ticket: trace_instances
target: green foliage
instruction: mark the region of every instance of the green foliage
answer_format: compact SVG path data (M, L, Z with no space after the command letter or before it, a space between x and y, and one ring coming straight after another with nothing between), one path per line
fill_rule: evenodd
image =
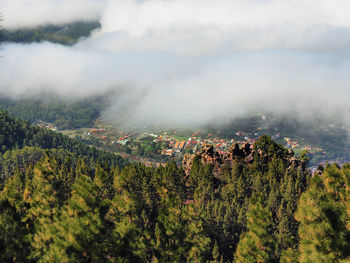
M300 238L299 251L300 252L299 259L300 262L344 262L350 259L350 245L349 247L350 234L348 225L349 219L349 215L346 207L349 207L349 201L346 193L347 189L346 181L349 181L349 174L346 168L342 171L336 165L326 167L323 176L316 175L311 182L309 189L301 196L297 212L295 215L296 219L300 222L299 233Z
M50 234L53 238L48 250L43 256L43 262L95 262L101 260L105 257L103 245L103 214L101 210L101 200L97 194L99 190L96 184L85 174L78 174L72 189L71 196L67 204L63 207L60 215L56 222L52 225Z
M31 251L29 258L33 260L40 260L42 254L46 253L48 249L48 245L54 237L50 233L50 229L54 219L58 216L60 204L60 199L64 199L59 195L62 194L60 187L62 183L56 175L57 169L59 168L55 160L46 155L45 159L37 164L34 169L32 178L26 182L26 185L24 191L24 196L26 204L28 208L25 215L24 220L29 230L26 238L31 245Z
M282 254L280 260L281 263L298 263L298 251L295 249L289 248L283 251L282 250Z
M223 174L216 174L212 165L205 164L201 158L195 158L189 175L173 162L161 167L147 167L141 164L121 167L114 157L61 135L31 126L24 122L10 118L6 113L0 113L0 137L3 148L0 157L2 185L0 189L0 262L233 262L345 262L349 260L350 226L349 217L350 165L345 165L342 169L335 165L326 165L322 175L316 174L310 180L310 174L305 168L306 161L298 159L285 149L271 141L270 137L262 137L254 146L257 153L250 162L236 158L231 168L227 168Z
M4 153L8 150L24 148L26 146L35 147L43 149L63 149L72 153L79 157L83 157L90 162L92 168L97 160L108 162L109 165L117 165L121 166L125 165L124 161L121 157L102 151L96 149L76 140L71 139L67 136L45 129L34 126L32 126L26 122L16 119L11 118L7 113L0 111L0 144L1 146L0 153ZM10 159L16 156L8 156ZM4 154L3 158L6 157ZM21 165L25 163L24 161Z
M11 116L31 122L42 120L49 123L52 123L60 129L71 129L92 126L95 121L100 115L102 111L107 105L107 96L98 96L80 100L73 102L69 102L48 97L46 100L32 99L14 100L3 98L5 99L0 99L0 111L7 111Z
M247 225L248 231L244 233L239 242L236 251L235 262L271 262L275 261L276 257L273 253L277 242L273 232L273 224L271 212L264 206L261 196L256 194L251 199L250 207L247 213Z
M5 188L0 192L0 262L25 262L27 257L30 252L28 243L25 237L27 233L26 226L23 220L26 210L25 203L23 199L23 194L24 184L22 175L16 171L15 175L7 180Z

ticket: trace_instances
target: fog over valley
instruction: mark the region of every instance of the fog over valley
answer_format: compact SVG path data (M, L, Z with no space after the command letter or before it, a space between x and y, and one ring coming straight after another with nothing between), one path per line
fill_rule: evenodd
M76 44L67 46L46 42L23 44L6 42L2 44L0 64L1 96L19 99L37 97L42 93L53 94L61 98L78 99L101 94L113 90L115 97L103 116L118 124L143 125L155 122L167 126L186 126L206 124L211 121L244 116L250 112L262 109L276 114L295 115L303 120L312 117L315 113L349 122L349 83L350 55L348 48L350 41L350 19L347 12L350 2L337 0L337 5L330 1L290 1L222 0L218 1L180 0L148 0L144 1L128 0L103 1L99 0L44 1L35 0L0 1L0 9L4 17L3 26L7 31L49 25L61 25L78 21L99 21L101 27L93 30L89 37L81 38Z
M350 263L350 0L12 0L0 0L0 262L128 262L297 263Z

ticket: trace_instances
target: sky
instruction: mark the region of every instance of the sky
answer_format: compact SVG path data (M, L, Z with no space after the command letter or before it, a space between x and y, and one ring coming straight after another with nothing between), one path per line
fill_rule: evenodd
M302 118L312 118L314 113L322 113L325 117L334 116L335 112L345 120L349 120L350 76L350 17L348 13L350 2L346 0L186 0L0 0L0 9L4 17L3 26L7 30L51 24L62 24L77 21L100 21L101 28L71 47L46 42L31 44L3 44L0 62L0 93L14 98L33 97L43 92L69 98L81 98L101 94L110 90L116 90L112 103L104 115L117 123L138 124L142 125L154 122L169 126L205 124L213 120L239 117L255 110L262 109L279 114L295 114Z

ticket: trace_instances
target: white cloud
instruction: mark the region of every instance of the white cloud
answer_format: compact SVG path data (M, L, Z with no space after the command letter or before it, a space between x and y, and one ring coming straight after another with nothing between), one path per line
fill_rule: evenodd
M244 115L253 110L262 109L279 114L297 113L299 118L310 118L315 112L322 113L325 117L333 115L335 111L346 113L350 91L350 76L346 73L350 67L350 59L339 61L335 67L333 58L326 56L320 57L316 55L306 55L300 52L259 52L240 55L229 55L224 58L210 57L202 61L198 71L193 70L192 74L185 77L180 75L170 79L163 79L159 75L159 82L138 101L128 93L118 100L125 101L129 100L131 104L128 108L131 118L129 124L136 123L148 124L152 120L164 125L187 125L204 124L209 121L220 119L228 119ZM110 112L114 114L121 111L120 105L115 102Z
M24 27L34 27L49 24L61 24L78 21L95 21L100 19L105 4L105 0L0 0L0 8L3 18L3 27L6 29L14 29Z
M350 2L342 0L336 2L327 0L296 0L292 1L282 0L217 0L151 0L147 1L123 0L114 0L107 2L101 20L102 28L100 32L95 35L96 46L101 49L114 50L124 50L128 49L139 50L151 49L172 50L178 52L202 55L209 52L225 52L230 51L237 52L267 49L278 49L320 51L326 51L333 48L346 48L350 43L349 35L350 19L347 12L350 8ZM109 41L105 41L107 33ZM99 40L100 36L103 40Z
M106 115L117 121L126 121L130 124L146 124L155 120L164 125L202 124L213 119L239 116L255 108L262 108L280 113L297 112L299 116L310 115L315 111L322 112L325 116L336 109L346 113L349 104L347 100L350 95L350 54L348 50L350 43L350 16L346 13L350 8L348 1L304 0L287 1L283 0L220 0L216 1L202 0L150 0L146 1L124 0L107 1L104 8L96 1L90 0L91 6L98 5L94 12L85 11L79 15L79 1L72 1L72 15L69 20L101 16L101 30L71 48L47 43L25 45L5 44L0 64L0 92L14 97L29 96L43 92L49 92L62 96L79 97L102 93L112 88L118 90L118 95ZM60 1L46 1L47 5L40 3L41 8L56 8L60 13L65 12L53 4ZM48 18L37 14L36 24L48 23ZM23 15L22 22L30 18ZM20 5L21 1L12 0Z

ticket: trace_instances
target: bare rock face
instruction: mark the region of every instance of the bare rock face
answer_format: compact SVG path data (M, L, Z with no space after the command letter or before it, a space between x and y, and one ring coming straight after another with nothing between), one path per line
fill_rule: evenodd
M186 175L189 175L192 166L195 158L197 156L194 154L190 154L186 153L183 157L182 166L184 170Z
M201 155L207 155L213 157L214 152L214 148L213 145L207 144L209 145L204 146L202 150Z
M253 162L254 158L253 154L249 154L249 155L245 157L245 162L250 164L251 163Z
M213 145L206 145L203 149L200 154L186 154L183 158L182 165L186 174L189 175L195 157L198 157L201 161L203 165L208 165L208 164L212 165L213 169L213 174L218 177L221 173L221 169L223 166L228 167L232 167L232 165L235 160L241 160L245 161L249 163L253 161L253 151L251 146L248 142L240 148L238 144L234 144L229 150L229 152L224 154L220 154L214 151Z
M299 167L306 168L307 164L307 162L305 160L297 158L298 157L292 156L288 159L289 167L290 168L295 167Z
M201 153L200 154L200 158L202 161L203 165L209 164L213 164L214 162L214 147L211 145L206 145L203 149Z
M229 149L229 153L231 158L233 159L235 157L242 157L242 153L238 144L236 144L232 145Z
M251 154L252 151L251 146L249 143L247 143L243 145L241 150L243 154L244 158L245 157Z

